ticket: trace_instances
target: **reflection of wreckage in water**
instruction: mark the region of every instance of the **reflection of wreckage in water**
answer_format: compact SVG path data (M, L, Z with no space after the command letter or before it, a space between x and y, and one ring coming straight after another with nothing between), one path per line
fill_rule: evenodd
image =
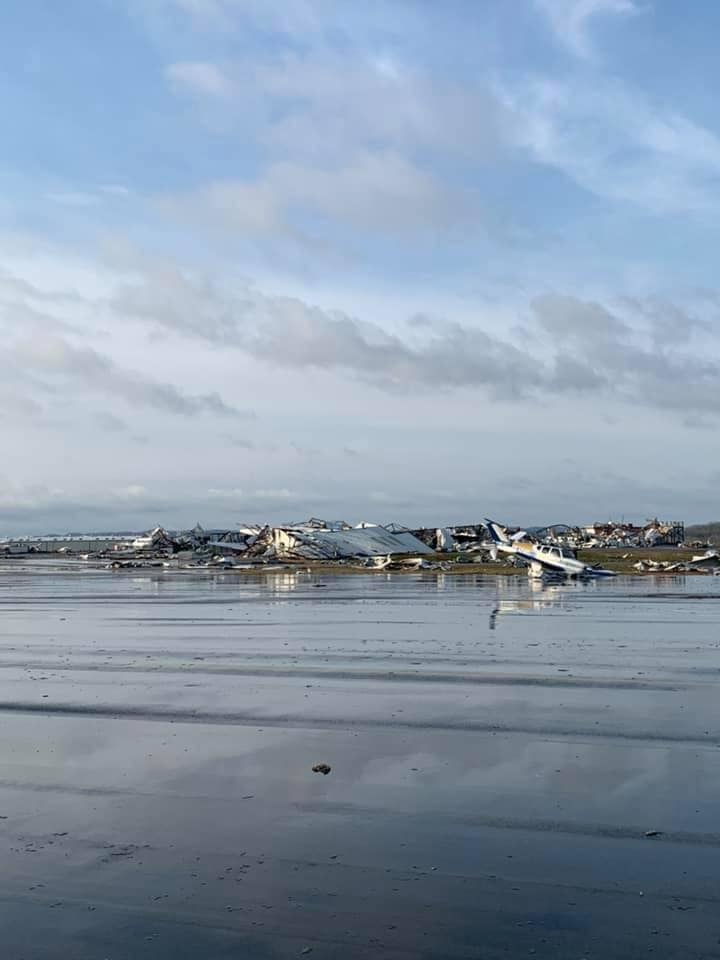
M505 527L486 518L486 523L492 542L491 554L495 559L499 553L517 558L528 564L528 576L535 578L550 576L585 578L607 576L614 576L613 572L584 563L578 560L570 549L537 542L531 539L525 531L519 531L510 535Z
M560 583L549 583L540 579L530 579L528 585L530 592L530 597L522 597L506 598L498 596L489 617L489 630L496 630L498 619L505 615L524 614L535 614L551 608L564 608L566 597L570 595L568 582Z

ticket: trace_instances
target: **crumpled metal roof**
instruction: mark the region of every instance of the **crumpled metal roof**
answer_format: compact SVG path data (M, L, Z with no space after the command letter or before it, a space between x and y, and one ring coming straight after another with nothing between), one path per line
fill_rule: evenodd
M430 548L406 529L390 530L382 526L375 527L334 529L321 529L305 527L276 528L274 540L279 553L287 552L309 559L337 559L355 557L368 557L392 554L429 554L433 552Z

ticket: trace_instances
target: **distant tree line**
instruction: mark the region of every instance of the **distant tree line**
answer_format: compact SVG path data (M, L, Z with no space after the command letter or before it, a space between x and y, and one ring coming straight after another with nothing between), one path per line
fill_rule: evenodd
M708 542L714 545L720 545L720 521L698 524L685 527L685 537L686 541L693 541L698 540L704 542Z

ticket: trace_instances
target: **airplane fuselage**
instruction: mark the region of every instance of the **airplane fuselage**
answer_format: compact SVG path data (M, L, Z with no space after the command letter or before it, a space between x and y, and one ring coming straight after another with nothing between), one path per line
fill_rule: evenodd
M518 533L512 537L508 536L506 528L492 521L486 520L493 542L493 551L518 557L528 564L530 576L535 577L552 574L574 577L591 577L612 575L611 571L603 570L585 564L577 559L573 553L558 546L539 543L529 539L525 533Z
M529 564L536 563L549 572L555 571L559 574L564 574L570 576L582 576L588 573L587 565L569 555L559 547L546 546L541 544L522 541L506 545L498 544L498 550L506 554L516 556L524 560Z

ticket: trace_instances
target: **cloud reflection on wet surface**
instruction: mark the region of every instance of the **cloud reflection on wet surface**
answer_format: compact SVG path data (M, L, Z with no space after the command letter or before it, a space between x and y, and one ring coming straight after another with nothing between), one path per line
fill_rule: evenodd
M625 579L588 585L545 586L516 578L421 576L191 575L36 572L18 566L0 573L0 846L3 856L0 902L5 956L29 959L66 958L394 957L720 957L720 736L716 707L720 674L720 583L714 578ZM326 777L311 770L320 761L332 766Z

